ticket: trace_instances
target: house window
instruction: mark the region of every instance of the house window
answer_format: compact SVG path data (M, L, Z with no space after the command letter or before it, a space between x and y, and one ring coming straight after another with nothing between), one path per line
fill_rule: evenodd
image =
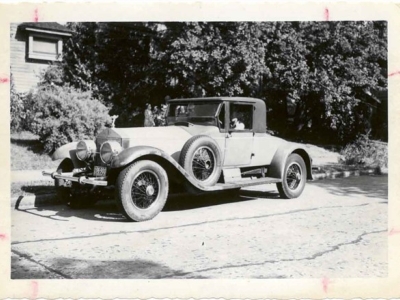
M31 34L29 37L29 47L28 58L32 59L45 60L55 61L61 59L62 49L62 39L55 37L49 37L39 36Z

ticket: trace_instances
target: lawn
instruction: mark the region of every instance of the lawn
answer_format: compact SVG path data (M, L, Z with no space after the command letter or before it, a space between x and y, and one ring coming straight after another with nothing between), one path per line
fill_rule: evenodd
M30 132L25 131L18 133L11 133L11 171L22 170L39 170L52 169L56 168L59 162L53 161L49 155L41 152L41 146L38 137Z

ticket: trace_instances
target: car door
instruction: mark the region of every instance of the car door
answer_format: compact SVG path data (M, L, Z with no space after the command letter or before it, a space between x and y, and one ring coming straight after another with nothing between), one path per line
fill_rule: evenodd
M252 103L246 102L229 102L229 108L228 121L230 122L226 132L224 160L223 167L233 167L250 165L252 157L254 140L253 121L253 115L254 107ZM238 121L233 121L235 119Z

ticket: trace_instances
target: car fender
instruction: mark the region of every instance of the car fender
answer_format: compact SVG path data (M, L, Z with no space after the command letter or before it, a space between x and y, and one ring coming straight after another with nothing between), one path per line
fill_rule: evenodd
M160 158L164 163L168 163L169 165L173 167L177 170L194 186L201 190L205 191L207 189L202 185L197 183L183 167L171 156L162 150L154 147L148 146L136 146L124 150L114 157L110 165L111 169L118 168L122 168L138 160L143 159L152 159L152 157L157 157L158 161Z
M298 145L294 145L289 143L285 143L280 145L274 155L268 170L268 177L277 178L282 179L283 177L285 165L288 158L290 154L295 153L301 156L306 164L307 177L308 181L313 179L312 174L312 160L310 156L306 150L302 147Z
M58 160L62 159L67 158L71 159L73 163L75 168L81 168L85 166L84 162L83 162L79 160L78 159L76 155L76 149L78 142L71 142L60 147L54 152L52 156L52 160Z

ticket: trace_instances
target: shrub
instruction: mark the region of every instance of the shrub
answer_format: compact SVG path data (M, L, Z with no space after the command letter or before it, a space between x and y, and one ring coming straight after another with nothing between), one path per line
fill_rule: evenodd
M39 140L43 145L45 152L51 153L60 146L64 144L82 139L93 139L98 132L103 129L104 125L111 122L110 116L108 114L109 109L97 100L93 99L90 92L83 92L67 86L61 86L49 85L40 88L37 92L32 92L27 96L27 100L32 107L32 114L29 116L30 130L39 136Z
M27 114L27 108L26 110L25 100L24 96L16 91L12 76L11 74L10 87L10 128L12 132L19 132L24 129L25 125L24 122L26 118Z
M347 144L341 152L341 154L343 157L342 162L348 165L358 165L372 167L388 167L388 144L383 142L371 140L369 134L359 135L358 137L354 142Z

